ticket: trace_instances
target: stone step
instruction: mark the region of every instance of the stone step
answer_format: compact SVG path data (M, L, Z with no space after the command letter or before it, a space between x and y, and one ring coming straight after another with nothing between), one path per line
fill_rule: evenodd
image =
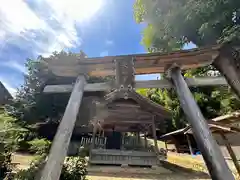
M89 175L99 175L103 174L104 175L108 174L117 175L117 174L122 175L130 174L133 175L159 175L168 174L172 174L172 171L161 166L154 167L150 168L142 167L121 166L108 166L94 165L88 166L88 171Z

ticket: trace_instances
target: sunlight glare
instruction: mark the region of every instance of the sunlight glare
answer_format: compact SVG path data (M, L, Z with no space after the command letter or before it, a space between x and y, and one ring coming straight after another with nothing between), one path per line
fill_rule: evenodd
M57 12L61 12L61 15L74 20L78 22L82 22L90 19L91 18L102 8L103 4L103 0L49 0L48 2L52 5L51 7Z

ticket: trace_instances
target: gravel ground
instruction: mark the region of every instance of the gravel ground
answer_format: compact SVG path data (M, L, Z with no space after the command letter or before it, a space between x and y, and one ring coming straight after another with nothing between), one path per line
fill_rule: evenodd
M206 174L202 173L190 172L181 170L177 168L173 165L172 164L168 164L163 166L158 168L159 169L129 167L125 168L117 167L105 167L97 166L89 167L89 174L88 179L91 180L128 180L126 179L133 180L185 180L207 180L211 179ZM167 168L171 166L171 171Z
M132 175L133 176L124 177L108 176L88 176L88 180L211 180L208 178L194 177L190 176L174 175L166 175L150 176L144 175L140 176L136 176Z

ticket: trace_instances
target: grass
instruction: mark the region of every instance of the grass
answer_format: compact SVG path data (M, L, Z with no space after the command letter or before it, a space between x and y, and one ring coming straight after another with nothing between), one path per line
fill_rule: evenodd
M204 162L204 161L199 158L196 157L196 158L189 155L181 154L181 155L173 153L168 153L167 161L173 164L175 164L179 166L183 167L196 171L201 172L208 173L208 170ZM238 174L235 170L236 169L231 169L233 173L236 180L240 180L240 178Z
M186 154L180 154L168 152L167 159L167 161L173 164L175 164L181 167L187 168L192 170L195 171L201 172L208 173L208 170L205 164L205 163L201 157L202 156L196 156L194 157L190 155ZM240 176L238 174L236 170L231 167L231 169L234 175L236 180L240 180ZM158 147L160 148L164 148L165 150L165 143L162 141L158 141ZM149 142L152 143L153 143L153 141L152 139L148 139ZM168 147L170 146L172 145L168 145Z
M178 166L190 169L194 171L208 173L207 167L206 167L204 162L201 158L197 157L192 157L191 155L183 154L178 154L169 152L168 154L167 161ZM34 156L21 154L14 154L12 160L13 163L17 164L17 169L27 169L34 158ZM98 176L88 176L88 179L91 180L108 180L112 179L117 180L123 180L127 178L122 177L101 177L101 178ZM159 143L159 147L163 148L165 146L164 143L160 142ZM239 176L236 175L238 174L234 172L235 178L236 180L240 180ZM137 178L133 177L129 179L133 179L131 180L143 179L141 178Z
M168 153L167 160L169 162L186 168L191 169L195 171L198 171L208 173L208 171L206 167L204 162L203 161L196 158L192 157L188 155L180 155L173 153Z

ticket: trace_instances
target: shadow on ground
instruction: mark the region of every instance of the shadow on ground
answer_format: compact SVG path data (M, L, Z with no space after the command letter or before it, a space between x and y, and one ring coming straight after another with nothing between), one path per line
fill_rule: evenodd
M166 161L164 161L163 163L162 161L162 166L165 168L170 170L176 173L179 173L189 175L195 176L203 178L210 178L209 174L199 171L193 170L194 169L187 168L180 166L177 165Z
M163 168L171 170L173 172L167 173L159 173L155 172L155 174L149 167L149 173L146 173L147 170L148 172L148 168L143 168L141 173L141 168L136 168L137 171L135 173L131 171L129 173L127 168L126 171L124 171L114 172L110 170L108 171L100 172L89 172L88 176L92 177L96 177L96 179L101 179L103 178L104 180L109 178L110 179L114 178L118 179L145 179L143 180L155 179L164 180L162 179L171 180L182 180L187 179L185 180L204 179L211 179L207 173L195 171L191 169L186 168L167 162L162 162L162 166ZM129 167L129 168L134 169L133 167ZM144 174L143 170L144 171L146 172ZM120 168L122 167L117 167Z

